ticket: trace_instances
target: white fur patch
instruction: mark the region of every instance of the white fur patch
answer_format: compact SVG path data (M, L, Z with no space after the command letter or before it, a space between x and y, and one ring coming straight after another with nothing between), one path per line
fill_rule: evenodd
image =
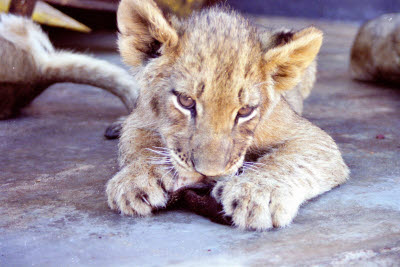
M243 117L239 117L238 120L238 124L240 124L246 121L248 121L255 117L257 115L258 111L257 109L253 110L252 112L249 116Z
M174 95L172 98L172 100L176 108L182 112L184 114L190 117L191 115L191 111L181 106L178 101L176 96Z

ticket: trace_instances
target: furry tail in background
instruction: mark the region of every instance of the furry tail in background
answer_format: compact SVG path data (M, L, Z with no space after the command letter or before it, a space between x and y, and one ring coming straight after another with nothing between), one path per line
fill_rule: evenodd
M0 119L6 119L16 115L36 97L52 84L62 82L67 82L87 84L103 89L119 97L130 113L135 108L139 92L136 82L128 72L122 68L103 60L97 59L87 55L64 51L57 51L41 28L29 19L9 14L0 14ZM106 137L113 138L118 137L121 119L106 130Z

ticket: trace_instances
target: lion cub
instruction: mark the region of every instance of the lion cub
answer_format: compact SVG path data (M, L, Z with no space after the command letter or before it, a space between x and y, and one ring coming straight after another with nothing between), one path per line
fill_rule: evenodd
M301 110L296 103L303 100L292 96L306 97L314 82L315 72L314 60L322 44L322 32L312 27L296 32L275 32L258 29L237 13L219 8L214 8L197 13L185 20L164 16L153 0L122 0L118 10L119 48L124 61L133 67L134 73L142 88L137 107L124 124L120 141L120 170L107 184L108 203L111 208L120 211L124 214L146 216L154 210L165 207L171 192L181 187L207 179L216 183L211 195L223 205L223 210L238 228L262 230L289 225L302 203L346 181L349 172L333 139L325 132L300 116L293 109ZM290 89L295 90L291 96L285 96Z

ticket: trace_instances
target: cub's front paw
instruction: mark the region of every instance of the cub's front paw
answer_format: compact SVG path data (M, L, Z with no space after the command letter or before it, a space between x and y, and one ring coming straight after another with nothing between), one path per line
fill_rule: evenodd
M279 184L275 182L265 183L261 184L250 181L244 177L234 177L232 179L218 182L212 191L212 195L216 200L222 204L226 216L232 217L233 224L241 229L264 230L274 227L284 227L291 223L297 212L302 202L300 195L296 194L283 184Z
M147 177L134 176L124 168L113 177L107 184L106 191L110 208L114 210L119 210L122 214L131 215L148 216L154 210L165 207L169 196L161 180L154 179L150 179Z

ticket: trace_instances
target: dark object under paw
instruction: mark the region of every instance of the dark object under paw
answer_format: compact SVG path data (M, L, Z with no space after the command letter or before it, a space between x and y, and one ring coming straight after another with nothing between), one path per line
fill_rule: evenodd
M202 216L207 218L214 222L221 224L228 225L232 225L232 221L230 217L224 215L222 205L215 200L210 194L215 184L206 184L200 183L190 186L184 187L172 193L172 195L167 205L167 209L179 209L188 210Z

